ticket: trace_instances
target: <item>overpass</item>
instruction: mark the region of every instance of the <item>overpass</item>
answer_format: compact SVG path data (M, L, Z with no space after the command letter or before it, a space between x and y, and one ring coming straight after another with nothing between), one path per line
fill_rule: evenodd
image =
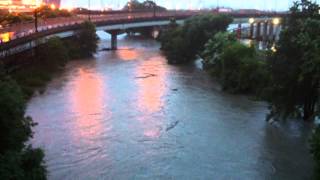
M0 58L2 58L28 50L46 42L50 37L56 36L62 38L72 37L80 27L81 23L88 19L88 16L84 15L80 16L60 19L53 19L47 22L40 24L37 32L34 30L33 23L21 24L5 28L0 31L0 33L13 33L8 42L1 42L0 47ZM170 24L170 19L175 18L177 23L181 24L189 17L203 13L214 13L207 11L166 11L157 13L155 17L152 12L134 13L126 13L107 15L92 15L90 19L96 26L98 30L105 31L112 34L111 49L116 49L117 39L117 34L121 31L136 28L164 26ZM266 13L252 14L235 14L229 13L234 19L234 24L248 23L249 19L254 17L256 21L271 21L273 17L284 17L285 14Z

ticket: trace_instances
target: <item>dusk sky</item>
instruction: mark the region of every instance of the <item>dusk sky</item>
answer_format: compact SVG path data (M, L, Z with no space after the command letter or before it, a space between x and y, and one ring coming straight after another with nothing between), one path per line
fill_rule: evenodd
M157 3L170 9L194 9L205 8L216 7L218 3L220 7L221 6L230 7L235 9L244 8L264 9L271 10L284 10L288 9L289 5L292 4L293 0L156 0L156 4ZM129 0L91 0L91 9L100 9L107 8L118 9L122 7ZM88 0L62 0L62 6L67 7L88 7ZM317 0L318 3L320 0ZM142 0L139 1L142 2Z

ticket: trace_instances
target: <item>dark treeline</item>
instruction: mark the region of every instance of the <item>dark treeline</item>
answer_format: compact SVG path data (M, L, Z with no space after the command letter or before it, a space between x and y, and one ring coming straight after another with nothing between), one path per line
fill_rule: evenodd
M77 32L76 36L70 39L62 41L61 39L55 37L48 40L46 44L40 46L34 50L34 56L25 60L31 62L8 74L5 69L0 69L0 159L0 179L11 180L39 180L46 179L47 174L44 159L44 152L40 149L36 149L25 143L33 136L32 127L36 125L30 117L25 117L26 102L36 90L42 89L55 73L59 71L70 59L74 58L87 57L91 56L96 52L98 39L95 33L95 26L90 22L84 22L81 29Z
M150 11L154 10L159 11L166 11L166 8L163 7L158 5L153 1L149 0L143 1L145 2L140 2L137 0L133 0L126 3L126 4L122 9L122 10L127 11Z
M270 103L270 112L266 119L281 120L291 118L297 119L302 119L307 122L312 122L320 115L319 110L320 56L320 24L319 5L309 0L302 0L294 3L290 11L290 15L286 20L286 24L274 49L265 51L261 51L254 47L250 47L243 44L236 39L235 35L226 31L227 26L231 23L230 19L224 16L204 15L194 17L188 20L185 25L179 27L173 24L161 35L160 40L164 54L167 58L169 63L176 63L180 64L189 62L193 60L198 56L203 59L204 68L221 83L223 90L233 93L240 93L251 94ZM317 172L320 172L320 126L315 131L310 141L311 147L311 151L316 161L317 167Z

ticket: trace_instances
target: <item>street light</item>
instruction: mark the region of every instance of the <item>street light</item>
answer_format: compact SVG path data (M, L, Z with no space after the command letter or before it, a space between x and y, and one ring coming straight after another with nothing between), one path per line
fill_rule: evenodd
M35 7L34 12L34 21L35 25L34 23L35 29L36 34L38 31L38 7Z
M249 24L253 24L255 21L255 19L253 18L249 18Z
M91 21L91 13L90 9L91 5L91 1L89 0L88 1L88 20Z
M273 22L274 25L279 25L280 23L280 19L278 18L274 18L272 22Z

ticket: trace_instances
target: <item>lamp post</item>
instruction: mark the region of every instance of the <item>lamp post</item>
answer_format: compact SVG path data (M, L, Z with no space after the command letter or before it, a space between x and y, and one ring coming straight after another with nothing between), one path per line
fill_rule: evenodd
M88 0L88 20L91 21L91 13L90 9L91 5L91 0Z
M35 31L37 34L38 30L38 7L35 7L34 12L34 23Z
M153 5L153 16L155 19L156 15L156 7L157 9L156 5L157 7L156 2L155 0L152 2L154 2Z

